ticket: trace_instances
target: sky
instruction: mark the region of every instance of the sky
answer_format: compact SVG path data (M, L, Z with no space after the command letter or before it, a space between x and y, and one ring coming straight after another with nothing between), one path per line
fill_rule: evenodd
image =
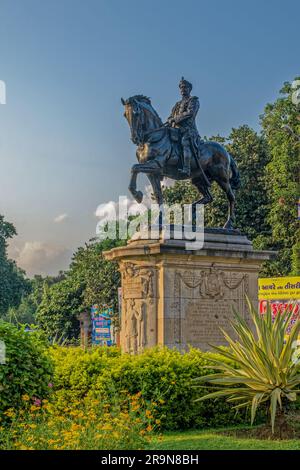
M200 107L197 122L201 136L228 135L232 128L245 123L259 131L259 117L267 102L275 101L283 82L293 80L299 73L299 28L300 6L299 1L189 0L138 0L0 0L0 80L6 84L6 104L0 104L0 213L16 226L18 234L10 243L9 253L28 274L55 274L61 269L66 269L74 250L95 235L98 206L128 195L130 168L136 162L134 149L120 99L141 93L151 97L153 105L164 121L179 98L178 83L182 75L193 83L193 93L200 98Z

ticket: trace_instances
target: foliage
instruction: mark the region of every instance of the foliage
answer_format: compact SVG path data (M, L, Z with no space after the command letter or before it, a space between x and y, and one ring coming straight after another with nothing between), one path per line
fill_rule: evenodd
M47 334L51 338L58 337L68 339L77 338L79 334L79 326L78 315L83 311L90 308L92 304L107 304L113 307L117 312L117 290L120 283L120 275L118 271L116 263L107 261L103 257L102 252L111 248L123 242L124 241L105 240L101 242L92 240L83 247L79 248L74 255L69 269L65 274L65 278L51 286L44 285L44 289L41 302L38 307L36 317L37 323Z
M51 354L55 363L54 387L57 401L74 400L81 400L87 397L91 399L101 397L108 401L117 395L127 394L131 395L141 392L142 398L148 402L153 402L159 405L154 413L155 419L159 420L163 429L181 429L194 427L221 426L243 422L244 418L244 413L235 413L225 401L216 403L212 401L204 404L195 402L198 392L191 387L192 379L214 371L211 357L217 358L214 354L201 352L192 348L188 353L182 354L176 350L171 350L167 348L158 348L150 349L137 356L133 356L126 354L121 355L119 349L97 347L84 351L79 348L63 348L59 347L51 349Z
M299 276L300 274L300 240L299 240L293 245L292 252L292 258L291 256L292 264L292 270L291 274L294 276Z
M28 292L23 296L19 305L14 307L10 307L7 312L3 317L3 320L16 324L32 325L36 323L36 313L39 306L42 300L42 298L45 287L48 287L64 279L64 275L61 271L57 276L50 276L44 277L37 275L32 279L28 280Z
M100 242L92 239L85 247L80 247L74 255L70 268L69 275L72 279L81 281L84 286L82 301L82 309L90 308L94 304L102 305L107 304L116 311L118 304L118 288L120 284L120 275L117 267L117 263L104 260L102 252L126 243L122 240L111 240L107 239Z
M22 402L21 397L25 394L36 397L42 398L48 395L49 389L48 385L51 379L52 370L52 362L47 354L45 342L42 336L38 331L30 333L24 331L24 329L19 329L15 326L6 322L0 321L0 340L5 343L6 357L6 363L0 365L0 416L8 408L12 407L16 408L20 406Z
M281 96L273 103L266 106L261 121L264 136L268 144L271 159L266 168L266 189L269 201L268 221L272 228L271 246L279 251L279 256L277 260L269 265L268 275L288 275L292 269L292 255L293 247L299 242L300 236L299 222L297 220L297 204L299 196L299 180L300 146L295 136L300 134L299 110L292 100L292 88L290 83L286 82L280 92ZM295 269L295 259L293 273L299 275L300 271Z
M151 403L145 403L138 394L122 400L116 398L113 405L100 400L66 401L59 408L55 401L55 396L49 401L31 400L27 395L23 395L24 407L17 412L11 408L6 411L6 416L11 422L7 424L0 428L0 448L8 450L95 450L113 450L120 449L127 450L144 448L149 442L153 433L160 424L153 419Z
M81 310L82 302L83 285L79 281L75 282L70 278L66 278L60 282L49 287L45 285L42 300L38 308L36 316L37 323L47 335L49 339L60 337L66 339L70 339L79 335L79 322L77 317Z
M251 407L251 424L254 421L257 409L262 403L269 403L272 429L274 433L275 419L280 413L277 408L283 411L289 401L296 401L296 394L300 392L300 377L299 360L295 360L295 350L294 343L300 333L300 321L295 323L286 339L287 334L290 328L290 320L294 312L278 314L273 322L270 305L265 315L261 315L249 302L249 308L256 332L256 337L250 326L236 313L236 322L232 326L238 340L233 339L224 331L224 336L229 344L229 350L223 350L219 347L213 348L222 355L224 359L213 359L216 369L220 372L199 377L198 381L202 383L210 383L218 386L219 390L199 398L200 401L213 398L228 397L227 402L237 403L234 408ZM237 364L237 368L227 363L228 359L233 361Z
M4 316L9 308L17 306L20 302L23 295L29 291L29 281L25 279L24 272L17 267L16 263L7 257L7 240L16 235L15 227L10 223L5 221L3 216L0 214L0 317Z
M267 220L268 208L268 200L265 189L266 184L265 167L268 163L270 159L265 139L249 127L245 125L236 129L232 129L227 147L228 151L236 160L241 176L241 187L236 194L236 215L237 225L243 233L247 235L255 245L257 236L269 237L271 229Z

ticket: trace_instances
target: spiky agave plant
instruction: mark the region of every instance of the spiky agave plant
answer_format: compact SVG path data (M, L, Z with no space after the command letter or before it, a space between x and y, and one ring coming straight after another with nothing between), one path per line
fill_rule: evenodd
M278 313L273 322L270 305L267 308L267 312L263 315L256 311L250 301L247 299L250 313L255 328L251 328L239 314L235 311L236 321L230 324L237 336L236 340L232 338L223 330L222 331L229 345L228 349L212 346L223 357L235 362L235 366L229 365L227 361L212 359L215 368L220 372L195 379L199 382L204 382L214 384L218 390L198 399L200 401L213 398L226 397L228 402L236 403L234 408L251 407L251 424L253 424L256 414L257 408L263 403L269 402L272 430L274 434L275 420L279 413L284 416L285 405L290 401L296 401L296 394L300 392L297 388L300 384L300 366L296 348L300 327L300 320L298 319L287 335L293 311Z

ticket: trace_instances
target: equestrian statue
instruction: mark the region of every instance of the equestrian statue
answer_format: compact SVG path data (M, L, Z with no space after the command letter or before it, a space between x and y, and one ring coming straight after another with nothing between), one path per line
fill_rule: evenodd
M159 116L152 106L150 99L143 95L135 95L126 100L120 99L125 108L124 115L128 122L131 133L131 139L137 146L136 156L139 163L132 166L129 190L137 202L142 203L143 193L137 189L137 175L141 173L146 174L152 186L155 199L159 205L163 205L163 198L161 183L165 176L175 180L181 180L190 179L201 195L201 198L192 204L209 204L213 200L210 190L212 182L217 182L227 196L229 209L227 220L223 228L230 230L234 228L235 214L234 216L235 196L234 192L240 185L240 175L236 164L233 158L222 145L216 142L202 140L198 132L196 124L196 116L199 109L199 99L195 96L191 96L192 84L182 77L179 86L182 98L173 108L167 122L163 123Z

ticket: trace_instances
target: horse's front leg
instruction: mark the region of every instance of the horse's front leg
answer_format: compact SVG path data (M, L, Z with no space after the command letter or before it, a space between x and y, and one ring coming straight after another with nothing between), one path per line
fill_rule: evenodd
M138 171L134 170L135 165L136 166L135 164L131 171L131 176L130 183L128 188L130 192L134 198L138 203L141 203L143 199L143 194L141 191L137 191L136 186L137 177Z
M137 190L136 187L137 177L138 173L142 173L152 175L160 175L161 173L161 169L157 164L153 164L154 162L152 163L136 164L132 166L131 173L131 178L129 186L129 190L135 199L138 203L141 203L143 199L143 195L142 191Z

